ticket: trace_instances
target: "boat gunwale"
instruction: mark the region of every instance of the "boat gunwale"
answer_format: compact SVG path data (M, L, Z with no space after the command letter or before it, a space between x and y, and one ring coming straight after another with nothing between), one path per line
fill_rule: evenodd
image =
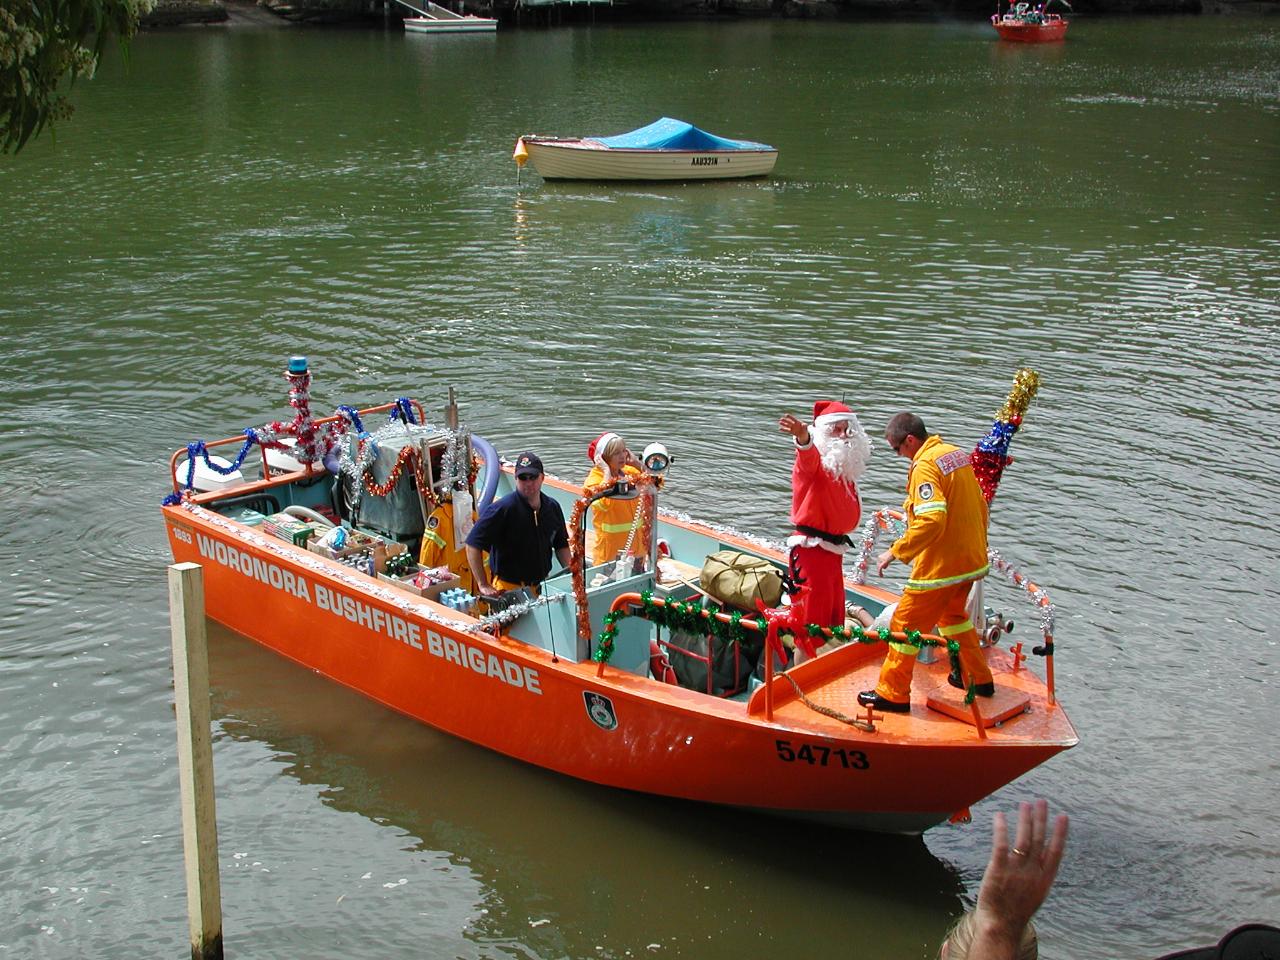
M590 138L544 138L527 136L522 138L526 145L552 149L571 150L584 152L617 154L631 156L651 155L658 156L740 156L744 155L760 156L777 155L778 149L772 146L762 144L750 147L734 148L721 148L694 150L682 148L653 148L611 147Z

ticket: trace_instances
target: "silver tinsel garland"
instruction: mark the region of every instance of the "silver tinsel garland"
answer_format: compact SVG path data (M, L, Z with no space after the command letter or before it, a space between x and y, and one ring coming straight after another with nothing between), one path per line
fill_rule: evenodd
M335 568L315 554L305 551L299 553L298 548L270 536L263 534L186 500L182 505L184 509L207 521L231 537L289 562L306 568L318 577L341 583L353 591L385 602L406 614L455 631L461 629L476 632L475 621L465 622L438 614L423 599L347 568Z
M500 611L479 618L476 624L472 625L467 628L471 633L488 633L491 627L500 627L510 623L541 606L565 601L569 599L570 594L547 595L512 605Z
M860 585L865 584L869 562L881 529L886 529L891 532L895 541L907 529L905 520L891 516L891 508L885 507L876 511L865 521L859 548L859 553L854 565L853 581Z
M1028 577L1003 558L997 549L989 548L988 553L989 562L993 571L1001 574L1014 586L1027 594L1028 599L1038 610L1040 617L1040 626L1046 638L1052 638L1055 621L1055 610L1046 593ZM851 578L856 584L865 584L869 562L881 529L888 529L896 540L907 528L904 520L890 516L890 508L881 508L864 522L859 554Z
M1054 636L1055 616L1055 608L1045 592L1028 577L1003 558L997 550L989 548L988 555L990 564L993 570L1003 575L1011 584L1025 592L1030 600L1039 612L1041 629L1047 641Z

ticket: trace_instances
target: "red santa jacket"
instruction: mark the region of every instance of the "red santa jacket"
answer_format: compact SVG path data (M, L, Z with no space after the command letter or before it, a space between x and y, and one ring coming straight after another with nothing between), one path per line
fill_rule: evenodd
M846 483L831 476L824 468L816 445L811 442L805 446L797 445L796 455L792 476L793 493L791 519L798 531L801 526L816 529L835 536L847 535L859 524L861 512L860 497L855 484Z

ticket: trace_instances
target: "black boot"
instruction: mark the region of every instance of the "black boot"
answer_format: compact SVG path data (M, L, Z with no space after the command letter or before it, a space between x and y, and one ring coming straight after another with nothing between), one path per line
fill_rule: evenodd
M900 703L886 699L877 694L874 690L859 692L857 699L861 705L886 712L910 713L910 702Z
M985 698L989 698L994 696L995 686L993 682L982 684L975 684L974 689L976 694ZM949 684L964 691L966 687L957 671L948 675Z

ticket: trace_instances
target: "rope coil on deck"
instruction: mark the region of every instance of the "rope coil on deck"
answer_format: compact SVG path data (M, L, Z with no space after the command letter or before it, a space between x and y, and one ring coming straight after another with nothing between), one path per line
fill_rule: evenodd
M862 719L849 717L832 708L827 707L817 703L808 698L795 680L791 675L783 671L782 676L791 683L799 700L806 706L818 713L870 733L876 732L876 727L868 721Z

